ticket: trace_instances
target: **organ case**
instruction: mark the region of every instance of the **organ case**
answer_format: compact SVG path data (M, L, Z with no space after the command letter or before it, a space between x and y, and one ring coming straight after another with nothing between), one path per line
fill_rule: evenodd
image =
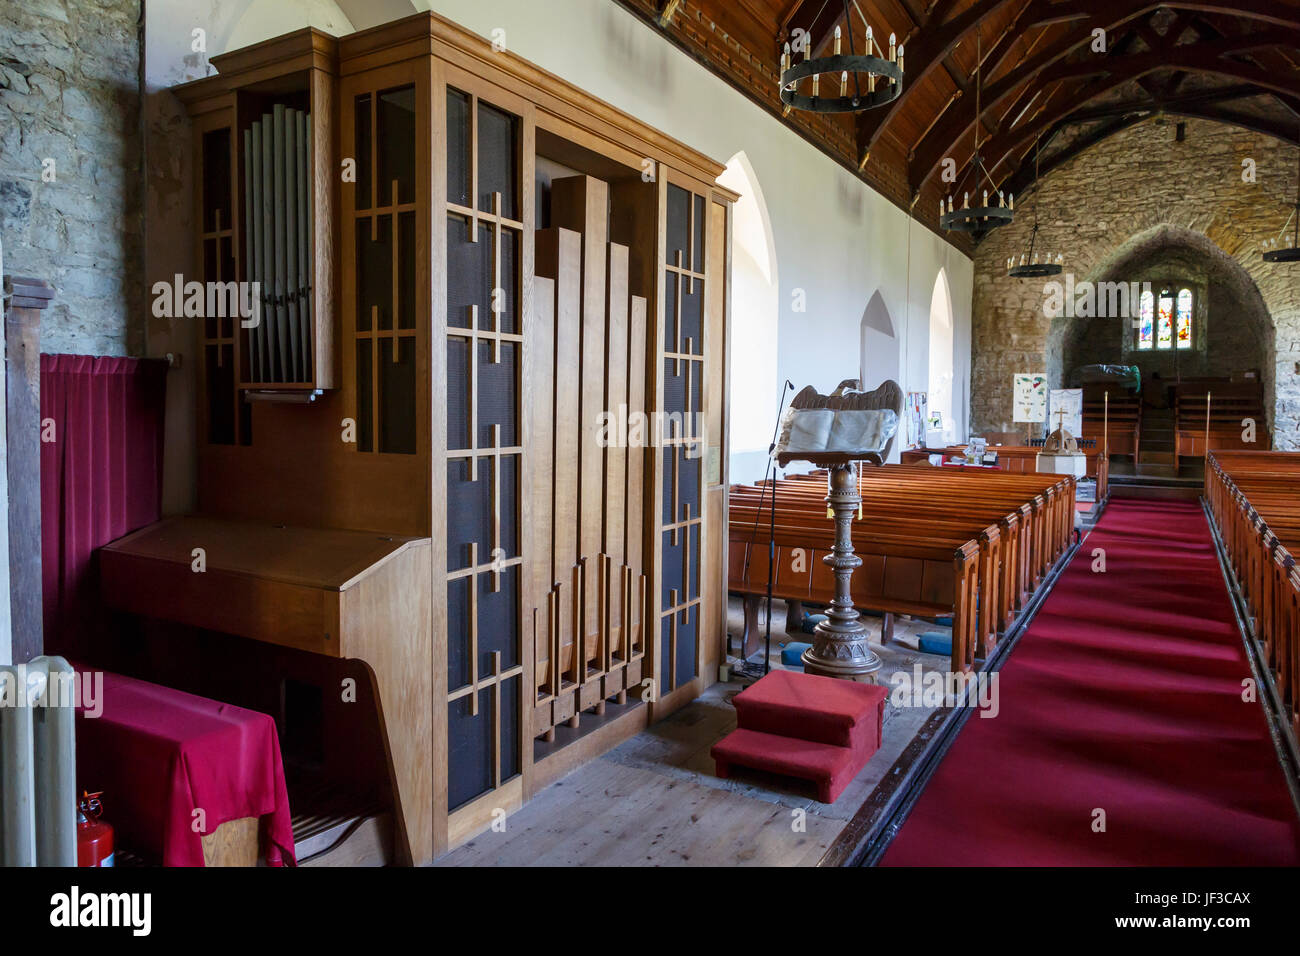
M726 387L727 287L731 194L715 184L721 165L433 14L421 15L336 40L310 29L214 59L220 74L180 89L194 119L203 275L251 274L264 233L240 228L259 213L257 177L239 166L257 154L253 123L294 110L311 117L312 266L312 306L273 329L312 331L293 382L265 382L254 375L275 347L225 324L203 340L218 360L200 369L199 506L208 516L429 538L431 701L378 702L383 711L430 710L433 805L401 810L431 818L432 845L410 846L409 858L419 863L465 839L569 769L692 699L714 680L725 642ZM247 401L274 391L311 397L311 403Z

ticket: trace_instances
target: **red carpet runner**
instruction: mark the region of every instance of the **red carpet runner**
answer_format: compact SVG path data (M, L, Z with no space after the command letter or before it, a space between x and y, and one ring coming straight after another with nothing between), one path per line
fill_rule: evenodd
M883 858L882 865L1292 865L1300 863L1300 829L1260 704L1242 701L1242 681L1251 676L1204 515L1196 502L1112 501L1095 530L1090 534L999 673L1000 714L992 719L972 714ZM1105 550L1105 574L1091 571L1097 547ZM1105 812L1105 832L1093 831L1097 809Z

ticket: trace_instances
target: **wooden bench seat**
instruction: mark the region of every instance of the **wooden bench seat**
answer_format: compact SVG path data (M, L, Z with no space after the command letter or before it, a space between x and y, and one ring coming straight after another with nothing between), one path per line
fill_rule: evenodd
M1295 555L1300 555L1300 453L1215 450L1206 455L1205 495L1209 511L1220 533L1228 560L1233 568L1243 600L1255 622L1254 630L1263 645L1265 658L1291 722L1293 732L1300 733L1300 572Z
M1067 549L1073 526L1074 479L1070 476L1002 473L959 474L904 466L865 468L860 476L861 518L853 527L854 549L864 562L853 578L855 604L880 611L932 617L953 616L953 670L970 670L978 657L986 657L1056 559ZM834 592L834 576L822 560L833 546L834 528L827 516L825 473L793 476L774 482L778 507L773 532L769 494L763 486L732 486L729 501L730 533L729 588L746 596L746 634L756 621L757 596L767 593L770 534L774 552L773 595L788 601L829 602Z

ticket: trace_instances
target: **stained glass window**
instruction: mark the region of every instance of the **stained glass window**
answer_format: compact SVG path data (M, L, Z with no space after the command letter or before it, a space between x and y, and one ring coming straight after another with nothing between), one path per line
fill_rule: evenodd
M1192 345L1192 293L1190 289L1184 288L1178 292L1177 303L1177 349L1190 349Z
M1148 290L1142 293L1140 299L1140 311L1138 331L1138 348L1144 350L1153 348L1154 295Z
M1157 323L1157 349L1168 349L1172 347L1173 331L1173 311L1174 301L1172 295L1162 294L1159 299Z

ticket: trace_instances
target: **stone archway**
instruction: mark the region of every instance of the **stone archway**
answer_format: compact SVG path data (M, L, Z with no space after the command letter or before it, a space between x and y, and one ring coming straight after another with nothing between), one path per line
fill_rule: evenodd
M1235 263L1236 279L1248 278L1268 314L1261 372L1271 401L1274 447L1291 451L1300 447L1300 267L1268 264L1260 256L1263 241L1275 237L1295 199L1296 148L1272 137L1207 120L1188 119L1181 140L1170 125L1150 120L1103 140L1046 175L1033 192L1017 198L1017 205L1040 210L1046 247L1061 250L1075 282L1104 275L1163 229L1171 229L1189 245L1209 249ZM1019 280L1006 276L1006 261L1026 249L1033 217L1023 216L990 234L977 247L972 338L972 431L1003 430L1011 416L1011 380L1015 372L1060 370L1062 338L1053 335L1044 280ZM1242 179L1243 159L1251 159L1259 171L1257 182Z
M1260 290L1242 264L1225 253L1208 236L1184 227L1159 225L1129 238L1082 280L1092 283L1136 283L1158 276L1182 276L1198 288L1198 300L1205 291L1204 308L1198 308L1198 321L1206 323L1205 350L1146 357L1174 359L1173 372L1184 377L1224 377L1241 367L1260 370L1270 430L1275 407L1276 337L1272 320ZM1058 315L1051 320L1046 351L1048 378L1054 388L1072 385L1071 372L1082 364L1144 362L1121 345L1129 325L1124 317L1065 318ZM1165 378L1173 378L1169 366L1160 369ZM1136 300L1130 304L1135 314Z

